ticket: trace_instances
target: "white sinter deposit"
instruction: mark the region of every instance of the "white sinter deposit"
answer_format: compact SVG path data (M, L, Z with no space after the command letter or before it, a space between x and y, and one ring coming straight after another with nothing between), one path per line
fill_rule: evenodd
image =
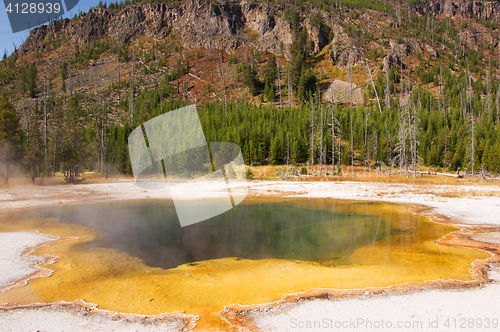
M462 290L437 290L432 288L404 295L396 295L386 291L383 295L367 294L361 298L337 300L312 300L262 311L256 309L251 315L255 320L255 324L264 331L488 331L497 330L500 325L500 274L498 266L493 266L488 275L493 281L481 287ZM467 224L500 225L500 188L496 186L463 186L417 185L359 182L303 182L253 181L248 183L250 194L263 195L284 194L294 196L383 201L423 205L435 208L435 212L448 217L455 221ZM12 311L0 311L0 331L156 331L180 330L185 327L181 319L166 322L160 327L144 321L113 320L101 315L84 315L79 311L50 306L37 309L20 309ZM132 181L117 180L107 183L87 184L65 186L0 189L0 211L36 206L75 203L89 203L128 199L169 198L168 191L146 190L135 185ZM47 236L33 232L0 233L0 285L6 285L33 273L30 265L38 263L41 259L20 257L27 248L51 240ZM500 243L500 233L497 228L492 234L475 236L477 240L492 243ZM224 188L222 184L213 183L209 186L220 186Z
M0 233L0 290L5 287L9 286L20 280L23 280L37 272L38 270L32 266L40 263L46 260L44 257L22 255L30 249L46 242L55 240L55 238L32 231L34 232L12 232Z

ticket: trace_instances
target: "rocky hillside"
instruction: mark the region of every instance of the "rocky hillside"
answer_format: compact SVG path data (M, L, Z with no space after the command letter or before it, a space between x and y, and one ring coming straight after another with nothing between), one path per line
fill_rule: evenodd
M68 85L71 91L88 92L114 84L122 88L108 90L115 98L115 104L130 86L124 88L122 79L131 81L135 66L142 75L142 81L136 89L140 90L151 86L163 75L177 71L180 61L190 65L176 80L178 94L185 83L193 101L228 98L239 99L246 85L254 97L264 90L263 79L267 54L275 54L282 68L279 85L284 89L295 89L298 93L303 60L326 89L335 80L348 81L347 68L358 68L351 79L366 96L374 98L369 76L387 78L391 66L410 81L425 85L436 97L441 91L438 87L443 64L453 72L467 65L460 60L474 52L471 67L473 80L486 75L482 70L497 67L498 59L496 48L500 37L496 26L500 23L500 4L495 2L455 0L437 1L430 0L361 2L354 0L301 2L297 5L286 1L273 2L193 0L180 3L168 2L139 2L101 6L73 18L54 21L48 25L33 29L28 38L14 54L18 64L29 65L36 57L41 65L37 75L51 78L53 85ZM245 82L243 62L252 59L252 66L262 85ZM335 100L343 103L347 102L346 95L337 90ZM59 75L65 61L70 66L69 74ZM38 95L43 91L39 83L34 94ZM294 94L288 101L300 102ZM357 91L356 103L363 99ZM373 72L366 72L367 62ZM297 52L299 40L303 44ZM235 63L241 63L238 67L231 67Z
M141 36L147 36L160 39L175 31L181 35L183 48L191 48L222 49L230 52L248 43L260 50L279 54L281 42L288 58L293 35L293 24L283 16L287 6L255 3L246 0L227 2L222 4L206 0L193 0L177 6L160 3L144 3L128 6L120 10L100 8L95 8L77 18L53 21L48 25L34 29L26 41L19 49L20 55L41 50L48 45L48 40L62 33L69 37L73 44L84 45L108 37L118 44L127 43ZM438 19L449 18L455 20L464 20L473 19L494 24L500 23L500 4L496 2L453 0L440 1L422 0L413 5L395 5L394 16L386 15L369 10L361 10L346 6L335 12L310 8L304 17L303 25L308 29L309 37L314 43L314 51L318 52L328 44L328 38L321 29L311 23L311 18L318 14L324 24L334 31L341 34L347 24L355 24L366 23L365 28L370 29L381 28L383 24L399 24L402 18L414 15L424 16L428 15ZM496 38L486 29L473 30L465 29L460 34L468 45L476 48L478 44L496 44ZM338 43L343 37L339 37L333 42ZM392 6L392 2L388 1L386 6ZM341 44L350 42L341 40Z
M189 48L221 49L230 52L247 43L254 42L259 49L278 53L281 40L289 51L292 39L292 27L282 16L275 15L281 11L279 7L267 5L261 5L244 1L219 4L210 1L194 0L179 6L157 3L144 3L128 6L120 10L113 10L102 8L95 8L75 19L67 19L55 21L46 26L34 29L26 41L19 49L20 54L35 52L46 47L49 39L62 33L70 38L72 44L85 45L101 39L109 37L117 44L127 43L142 36L146 36L161 39L166 37L174 31L182 36L182 47ZM318 49L325 46L324 39L314 28L311 32L312 39L316 40ZM258 36L255 41L251 38L252 32L256 32Z
M0 93L5 93L21 120L27 154L24 162L32 174L54 174L63 167L77 172L82 169L106 171L109 164L118 172L131 174L126 144L129 132L151 118L187 104L197 104L208 140L233 142L241 146L246 163L335 163L365 165L398 165L407 171L410 163L414 171L420 165L456 170L500 172L500 6L498 2L454 0L439 1L425 0L301 0L225 1L213 0L124 1L100 6L70 19L58 20L33 30L23 45L11 55L0 61Z

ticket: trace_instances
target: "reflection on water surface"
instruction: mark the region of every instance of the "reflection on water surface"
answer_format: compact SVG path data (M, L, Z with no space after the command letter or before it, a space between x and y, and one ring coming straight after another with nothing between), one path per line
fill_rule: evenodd
M130 202L117 202L88 205L62 206L40 209L40 217L55 218L66 223L76 223L98 229L104 234L101 238L86 245L113 248L142 259L149 266L171 268L187 263L227 257L235 257L251 259L288 259L330 263L346 258L357 249L392 235L418 231L423 218L411 218L415 225L408 229L403 229L398 225L408 220L400 220L399 224L384 214L383 209L374 209L369 202L364 204L340 202L329 199L248 199L246 203L207 221L184 227L179 226L174 207L171 201L156 201L146 200ZM400 218L408 218L411 214L405 213ZM368 206L372 208L368 211L359 209Z
M0 294L0 303L18 304L68 302L80 299L97 304L101 309L149 315L178 311L201 316L197 326L228 330L227 323L218 315L227 305L265 303L281 299L284 295L316 289L358 289L437 280L475 280L470 270L472 261L492 257L488 252L434 243L456 229L445 225L431 222L427 218L408 211L408 206L385 203L356 202L327 199L281 198L247 198L244 202L228 212L208 221L181 228L170 202L148 200L39 208L3 214L0 218L0 231L38 230L43 233L79 238L51 244L36 251L37 255L45 254L58 256L56 262L48 267L53 271L51 277L31 280L27 286Z

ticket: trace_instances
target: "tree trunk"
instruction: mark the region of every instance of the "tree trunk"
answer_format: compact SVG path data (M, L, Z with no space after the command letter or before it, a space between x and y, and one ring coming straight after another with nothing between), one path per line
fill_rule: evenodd
M223 112L225 116L227 113L227 102L226 85L225 78L222 69L223 55L223 51L221 50L220 60L218 61L218 65L221 78L223 86L224 95L224 99Z
M44 162L45 170L48 174L48 124L47 105L47 93L45 97L44 114L44 140L44 148L45 158ZM48 92L50 98L50 89Z
M53 173L55 177L56 171L56 164L57 146L57 138L58 128L57 125L55 130L54 145L54 150L53 167Z
M333 102L333 98L332 100L332 110L331 108L332 115L331 113L332 121L332 175L334 174L335 170L335 165L334 161L335 155L335 128L334 115ZM332 93L333 95L333 92Z
M354 159L353 140L353 123L352 104L352 97L351 68L349 64L349 82L350 102L350 120L351 148L351 172L353 176L354 174Z
M279 88L280 104L280 111L282 108L282 95L281 80L280 69L279 65L278 58L276 58L277 67L278 71L278 82Z
M322 161L323 155L323 135L324 125L323 112L323 108L321 108L321 124L320 129L321 127L320 144L320 177L322 173L323 159Z
M5 185L8 186L9 175L9 158L7 154L5 161L5 170L4 177Z
M311 106L311 175L314 175L314 103L312 103Z

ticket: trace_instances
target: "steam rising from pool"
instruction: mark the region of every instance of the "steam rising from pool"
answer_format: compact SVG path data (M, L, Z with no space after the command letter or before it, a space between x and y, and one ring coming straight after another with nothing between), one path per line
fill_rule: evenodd
M410 212L408 206L386 203L326 199L247 197L243 203L227 213L205 222L180 228L172 202L146 200L27 209L2 215L2 229L13 231L37 230L43 233L73 238L37 249L37 254L59 257L49 268L54 271L49 278L32 279L26 287L0 294L0 303L16 303L20 304L70 302L82 299L105 310L146 315L153 315L169 312L182 312L201 316L196 326L211 325L216 330L227 330L227 322L218 315L229 305L238 303L244 305L275 302L288 294L305 292L313 296L331 295L338 290L376 288L417 283L479 284L484 279L478 278L476 262L492 257L489 252L460 246L460 231L441 222L431 222L428 217Z
M305 200L301 199L268 199L264 200L251 200L225 213L198 224L180 228L172 201L147 200L45 208L41 213L42 217L56 218L65 223L79 223L102 231L102 237L87 246L113 248L142 259L148 265L153 267L172 268L182 264L227 257L236 257L250 259L265 259L272 258L311 261L325 263L333 263L346 258L356 249L380 240L398 232L380 215L363 214L352 210L340 209L335 201L328 199Z

